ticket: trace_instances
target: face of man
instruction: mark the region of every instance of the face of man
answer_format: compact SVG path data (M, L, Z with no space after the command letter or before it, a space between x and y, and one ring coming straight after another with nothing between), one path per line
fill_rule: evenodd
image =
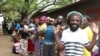
M58 24L62 24L62 19L58 19Z
M85 17L83 23L83 27L84 27L88 26L88 22L86 18Z
M34 22L37 26L40 22L39 19L35 19Z
M61 16L58 16L57 20L58 22L56 23L61 24L62 24L63 16L59 15Z
M70 30L74 32L75 31L80 27L81 19L81 17L79 15L75 14L70 17L69 27L70 25Z

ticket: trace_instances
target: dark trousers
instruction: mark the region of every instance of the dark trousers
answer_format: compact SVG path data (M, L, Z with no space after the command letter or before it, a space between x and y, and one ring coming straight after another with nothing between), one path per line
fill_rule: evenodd
M55 56L54 44L50 45L48 45L44 44L43 49L43 54L42 52L43 55L41 56Z
M7 34L7 28L3 28L3 33L4 35Z

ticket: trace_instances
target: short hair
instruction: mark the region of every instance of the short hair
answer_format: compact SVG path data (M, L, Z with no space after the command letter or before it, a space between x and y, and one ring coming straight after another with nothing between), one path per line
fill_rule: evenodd
M28 33L27 33L22 30L20 30L19 33L20 34L22 39L27 39L28 35L29 37Z
M87 15L84 15L84 19L85 17L89 23L91 19L91 17Z
M61 15L60 14L57 18L57 19L61 19L61 21L64 17Z

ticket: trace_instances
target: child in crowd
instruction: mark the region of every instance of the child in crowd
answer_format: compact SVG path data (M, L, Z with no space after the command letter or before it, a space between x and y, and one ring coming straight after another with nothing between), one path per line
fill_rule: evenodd
M15 38L12 50L13 53L18 54L20 53L20 42L16 39Z
M18 34L16 29L13 29L11 37L12 37L12 41L14 41L17 37Z
M34 45L32 41L32 40L34 37L34 36L33 32L29 32L30 35L28 39L28 52L29 54L33 54L34 52Z
M40 56L41 54L41 48L43 44L42 43L42 37L38 35L40 35L41 34L37 33L34 40L35 46L35 56Z
M27 33L21 30L20 33L21 37L20 44L20 52L21 56L28 56L28 50L27 52L28 48L28 44L27 37Z

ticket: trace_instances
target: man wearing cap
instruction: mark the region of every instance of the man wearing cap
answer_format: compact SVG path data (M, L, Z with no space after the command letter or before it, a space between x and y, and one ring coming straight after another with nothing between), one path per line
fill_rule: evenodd
M59 28L59 27L56 28L54 32L56 41L59 49L61 50L65 50L65 55L63 56L83 56L83 52L84 46L87 50L91 51L93 48L96 42L96 37L99 32L99 30L98 26L94 23L93 22L91 28L93 32L93 40L90 42L89 43L88 37L84 31L84 29L83 31L80 27L82 24L82 19L83 17L81 13L77 11L72 11L68 13L67 16L67 23L69 27L69 28L63 31L61 40L59 40L59 34L58 36Z

